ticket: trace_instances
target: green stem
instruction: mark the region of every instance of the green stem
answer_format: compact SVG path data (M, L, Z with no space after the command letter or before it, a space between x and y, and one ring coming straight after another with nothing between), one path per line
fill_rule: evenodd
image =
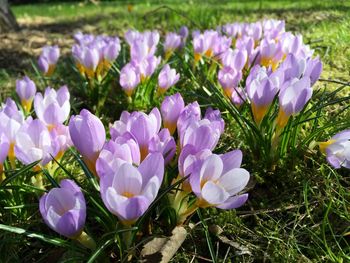
M95 242L87 233L83 231L77 238L74 239L78 241L82 244L82 245L92 250L95 250L96 248L96 244Z

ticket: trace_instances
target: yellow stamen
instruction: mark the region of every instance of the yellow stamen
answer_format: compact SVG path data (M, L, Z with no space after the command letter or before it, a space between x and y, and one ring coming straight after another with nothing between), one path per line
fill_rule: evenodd
M272 67L272 71L275 71L277 68L279 64L279 61L272 60L274 59L272 58L266 57L262 57L260 62L263 67L264 65L267 69L270 65Z
M134 197L134 194L131 193L127 191L126 191L122 193L122 196L124 196L128 198L130 198Z

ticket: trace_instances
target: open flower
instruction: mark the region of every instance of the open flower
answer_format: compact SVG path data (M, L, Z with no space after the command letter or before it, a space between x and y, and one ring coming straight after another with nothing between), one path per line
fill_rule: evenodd
M118 169L116 169L112 175L104 176L100 178L100 190L102 199L108 210L119 218L124 225L132 225L139 217L143 215L150 205L155 199L163 179L164 171L164 161L162 155L159 153L153 153L148 156L140 165L137 169L132 164L125 162L120 165Z
M22 106L25 111L26 112L30 112L32 105L33 100L36 92L36 87L35 83L28 77L26 76L22 79L16 80L16 92L18 95L20 99Z
M350 131L349 129L338 133L331 138L331 139L326 142L323 142L319 143L321 151L327 154L327 160L328 161L330 165L337 169L343 167L350 169Z
M70 112L70 94L68 90L67 86L63 86L56 91L49 87L45 89L44 97L41 93L37 93L34 100L34 107L37 117L47 125L49 129L51 129L67 120Z
M51 229L64 236L70 238L77 238L81 234L85 224L86 216L86 205L85 200L80 188L76 184L74 181L67 179L60 181L60 187L51 189L48 193L44 194L40 199L40 212L45 222Z
M69 127L69 131L73 144L77 149L80 153L91 171L95 173L95 164L100 152L101 151L106 139L106 133L103 124L100 119L85 109L82 109L79 115L73 116L70 118Z
M198 199L197 206L204 207L215 206L222 209L233 209L239 207L245 203L248 197L248 194L239 194L244 189L248 182L250 177L249 172L240 167L242 159L242 154L238 149L220 156L215 154L210 155L202 162L201 167L195 170L190 177L190 183L192 190Z
M55 141L51 140L50 132L42 121L38 119L33 120L27 120L21 127L18 131L16 135L15 155L19 161L26 165L33 163L33 162L41 160L40 164L44 166L45 165L52 160L52 156L56 156L58 152L59 148Z
M177 123L177 121L181 113L185 106L184 101L180 93L176 93L176 94L170 96L166 96L162 103L161 108L161 113L164 127L168 129L171 135L173 135L176 129Z

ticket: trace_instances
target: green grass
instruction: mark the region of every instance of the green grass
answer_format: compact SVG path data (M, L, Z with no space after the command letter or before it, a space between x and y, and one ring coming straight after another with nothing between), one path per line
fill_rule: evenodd
M248 154L248 146L242 142L240 132L228 114L224 112L228 127L220 145L220 149L228 149L240 147L244 150L244 167L251 172L255 183L247 205L235 211L220 212L215 209L206 210L201 213L211 231L214 226L219 226L224 230L218 237L215 231L204 232L202 224L197 225L175 257L173 262L184 262L191 261L193 256L197 262L209 260L213 251L209 251L206 236L210 237L215 254L220 262L270 262L350 262L350 179L348 171L344 170L335 171L325 164L325 158L317 150L297 151L295 160L284 160L282 164L272 171L256 164L260 162ZM51 42L56 43L70 37L75 30L122 35L124 31L131 27L141 30L148 29L157 29L163 32L176 29L185 24L192 28L209 28L229 22L238 21L253 21L264 18L286 19L287 30L300 33L304 36L305 42L310 43L325 64L322 78L340 79L345 82L350 81L350 3L345 1L309 1L209 1L205 3L197 1L165 1L166 7L160 2L134 2L132 12L128 13L126 2L102 3L98 5L71 3L14 6L13 10L20 21L35 21L27 25L27 30L41 30ZM25 181L25 185L5 192L0 190L0 223L42 234L39 239L4 231L0 231L0 255L5 255L4 262L39 261L43 262L60 258L78 258L83 253L78 245L76 250L65 251L65 246L71 247L62 239L51 239L58 236L43 224L38 216L36 190L29 187L29 178L14 178L19 182ZM27 62L17 67L5 68L0 69L1 99L13 91L14 81L20 71L32 72L30 61L36 57L30 53L26 58ZM326 124L334 115L334 111L346 108L346 104L328 109L322 124ZM62 162L75 172L79 169L76 163L72 164L72 157L68 157ZM333 89L340 86L334 83L319 82L317 88ZM350 114L348 109L336 117L349 120ZM99 225L90 218L88 224L96 232ZM57 70L64 74L68 67L62 67ZM324 131L324 139L328 139L329 131ZM65 45L63 52L69 52L69 45ZM5 207L1 200L10 200ZM62 177L64 172L60 171L55 176ZM94 190L85 183L83 188ZM343 91L346 95L350 94L348 88ZM196 214L193 221L200 220ZM184 82L183 89L190 84ZM63 78L58 81L62 83L67 79ZM69 79L73 86L75 79ZM51 245L58 243L60 247Z

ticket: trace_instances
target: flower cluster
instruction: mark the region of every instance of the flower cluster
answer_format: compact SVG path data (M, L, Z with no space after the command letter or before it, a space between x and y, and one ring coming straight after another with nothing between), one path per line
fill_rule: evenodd
M79 32L74 35L76 43L72 48L72 53L76 63L78 69L81 74L89 78L99 77L104 76L109 70L112 64L118 56L121 48L120 41L118 37L111 37L100 35L96 36L88 34L83 34Z
M25 165L38 161L40 166L45 166L51 161L53 157L59 159L71 144L68 128L63 124L69 116L70 110L70 95L66 86L61 87L57 91L49 87L45 90L44 96L39 92L35 94L36 90L35 83L25 76L22 80L18 80L16 84L16 89L24 110L23 112L18 108L16 103L10 98L7 99L6 104L2 105L0 112L0 127L1 141L6 145L2 149L2 162L8 156L13 168L15 167L15 158ZM37 117L35 120L30 116L25 116L25 112L30 112L33 99L34 101L34 110Z
M165 35L163 49L159 51L160 34L156 31L127 31L124 36L129 48L130 59L124 66L115 63L121 50L121 43L118 37L97 36L78 33L74 35L76 43L72 46L72 52L77 69L85 78L86 83L96 83L93 79L99 80L96 88L105 87L102 80L112 67L122 89L131 101L134 94L140 90L140 98L148 92L158 101L151 100L153 109L148 113L140 111L123 111L119 119L110 125L107 132L101 118L83 108L79 114L71 116L70 94L66 85L56 90L48 86L43 93L37 91L35 83L27 76L16 81L17 103L9 97L0 109L0 183L4 178L4 167L14 169L21 163L27 165L38 162L33 169L39 174L52 166L53 158L59 161L69 147L75 147L89 171L94 175L93 181L105 207L125 226L132 226L148 211L159 195L160 190L172 188L166 194L167 206L175 211L177 224L182 224L198 208L215 207L221 209L234 209L244 205L249 195L245 192L251 174L241 166L244 154L238 149L223 153L215 150L226 127L220 112L209 107L203 113L197 101L186 104L180 93L162 97L170 88L181 83L176 62L167 62L172 56L185 46L189 33L187 27L182 27L178 33L172 32ZM216 93L225 104L239 113L247 104L253 121L245 126L261 133L251 139L258 141L270 136L269 146L277 144L279 137L292 117L303 111L312 96L313 86L320 76L323 67L318 57L313 58L313 51L303 43L302 37L285 31L284 21L266 20L261 22L228 24L214 30L192 31L193 69L206 70L209 63L208 78L222 86ZM91 248L96 247L92 239L83 231L87 215L87 205L81 188L72 180L64 179L40 198L40 212L46 224L61 235L74 239ZM350 169L350 131L346 130L319 144L322 152L326 153L328 162L335 168L345 167ZM58 46L45 46L38 62L40 69L47 78L52 75L59 57ZM35 185L44 189L43 178L38 176ZM11 167L3 165L8 160ZM186 64L191 56L186 55Z

